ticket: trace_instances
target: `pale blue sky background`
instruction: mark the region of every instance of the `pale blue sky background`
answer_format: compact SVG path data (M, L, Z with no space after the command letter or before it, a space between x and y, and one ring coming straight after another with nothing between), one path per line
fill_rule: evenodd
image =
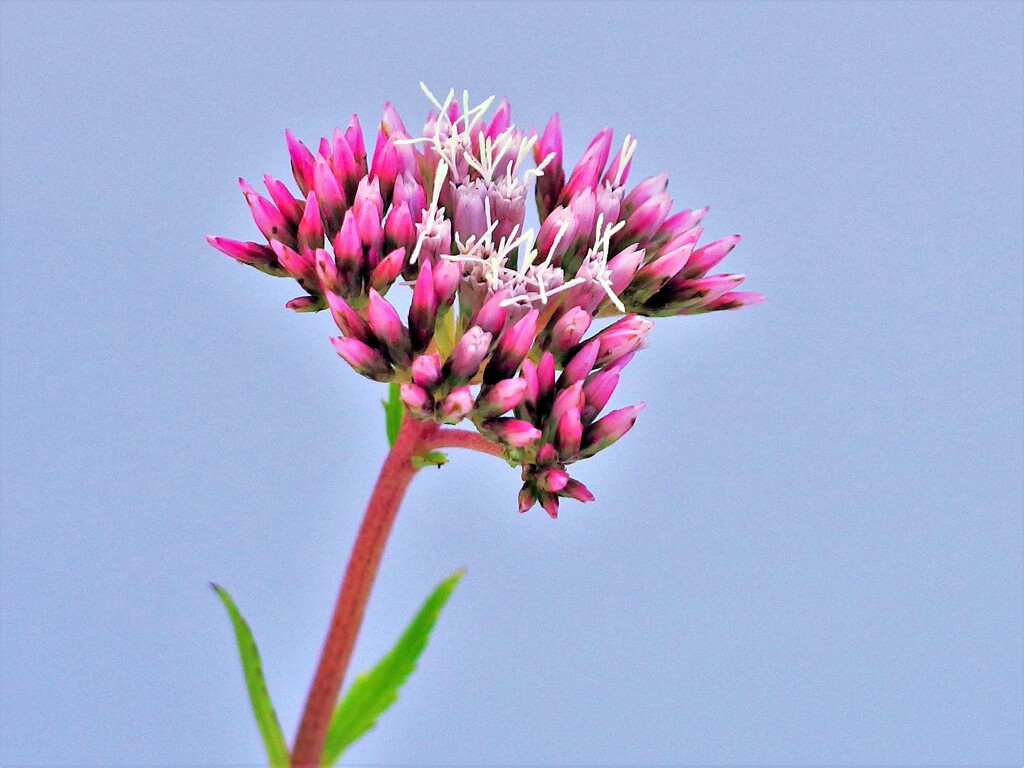
M726 264L770 301L748 311L661 322L613 402L649 402L633 434L578 470L599 499L587 507L567 503L559 521L515 512L517 473L486 457L464 455L416 480L388 549L355 662L365 668L388 646L433 584L460 565L469 568L400 702L348 757L386 764L1017 764L1024 762L1022 719L1022 4L992 4L376 4L4 3L0 8L2 224L2 626L0 630L0 764L9 765L212 765L258 763L260 755L227 620L206 581L226 584L254 628L283 725L292 734L359 515L385 447L376 387L356 377L331 351L329 317L295 316L281 308L295 289L233 263L204 244L203 234L256 235L234 179L288 174L284 128L311 142L356 110L370 128L389 98L412 126L427 112L416 82L510 96L517 124L539 124L560 110L570 158L606 123L640 138L635 179L667 168L678 207L710 205L709 236L746 235Z

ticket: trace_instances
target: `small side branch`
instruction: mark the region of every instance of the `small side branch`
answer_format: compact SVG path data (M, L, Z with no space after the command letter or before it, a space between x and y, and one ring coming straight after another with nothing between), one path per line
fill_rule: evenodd
M425 441L431 450L445 448L463 448L494 456L500 458L505 458L504 450L501 446L476 432L452 428L442 428L437 431Z

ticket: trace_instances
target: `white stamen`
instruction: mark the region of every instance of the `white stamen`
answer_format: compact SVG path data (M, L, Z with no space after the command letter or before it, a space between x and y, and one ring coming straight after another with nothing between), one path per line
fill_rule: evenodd
M614 180L613 186L617 187L621 185L624 172L627 165L635 151L638 142L629 135L627 135L624 140L623 147L620 153L618 166Z
M433 104L438 110L442 110L443 108L441 104L437 100L423 81L420 81L419 86L420 84L421 89L426 96Z
M556 157L556 153L552 152L547 155L537 166L535 169L529 169L524 172L524 184L532 177L536 177L538 178L544 175L543 171L550 162Z
M419 232L413 252L410 257L410 264L415 264L420 253L427 232L440 215L443 219L444 207L438 208L440 194L448 174L448 165L443 158L439 162L436 170L430 206L425 210L417 227Z
M590 249L584 262L587 272L594 272L588 278L599 285L620 312L625 312L624 305L614 291L611 282L611 273L607 266L609 258L610 238L625 226L625 222L620 222L604 226L604 213L598 215L596 227L596 238L595 245ZM582 266L580 271L584 271Z

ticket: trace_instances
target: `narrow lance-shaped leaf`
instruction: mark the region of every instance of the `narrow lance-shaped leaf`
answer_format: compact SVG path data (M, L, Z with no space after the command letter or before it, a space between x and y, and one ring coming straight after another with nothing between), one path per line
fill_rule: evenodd
M234 630L242 663L243 673L257 725L261 734L271 768L287 768L289 764L289 752L268 692L266 687L257 646L249 627L226 590L216 584L211 585L226 607Z
M370 670L359 674L335 710L326 738L321 763L327 766L334 765L346 748L374 726L377 719L397 698L399 688L415 668L417 659L424 649L440 611L463 575L462 569L443 581L436 587L392 649Z
M382 401L385 413L385 424L387 437L389 445L393 445L398 434L403 413L403 407L400 396L400 384L392 382L389 385L388 400Z

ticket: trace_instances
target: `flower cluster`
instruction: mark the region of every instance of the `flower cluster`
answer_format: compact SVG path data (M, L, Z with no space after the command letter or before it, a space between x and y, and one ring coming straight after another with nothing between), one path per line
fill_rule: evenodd
M376 381L400 383L402 401L412 417L451 425L469 419L483 435L502 446L507 460L522 467L521 512L538 502L554 518L561 497L592 501L588 488L568 475L567 466L607 448L631 429L643 403L602 414L628 361L645 343L654 316L686 315L741 307L761 301L761 295L736 291L744 276L708 273L740 240L736 235L698 247L705 208L672 214L666 173L644 180L627 193L626 183L636 143L629 135L614 153L611 128L601 130L566 177L557 112L540 134L515 128L505 99L487 119L494 97L472 107L465 92L460 103L453 91L441 102L424 89L434 106L420 136L412 136L390 104L385 104L372 158L367 155L358 118L320 141L316 155L287 131L286 136L299 198L274 177L264 177L269 199L240 179L241 189L267 244L210 237L209 242L227 255L270 274L293 278L306 293L286 305L297 311L329 310L342 335L332 340L338 354L359 373ZM412 286L409 308L405 317L386 296L396 283ZM525 228L531 183L539 217L539 229ZM622 317L591 334L595 319Z

